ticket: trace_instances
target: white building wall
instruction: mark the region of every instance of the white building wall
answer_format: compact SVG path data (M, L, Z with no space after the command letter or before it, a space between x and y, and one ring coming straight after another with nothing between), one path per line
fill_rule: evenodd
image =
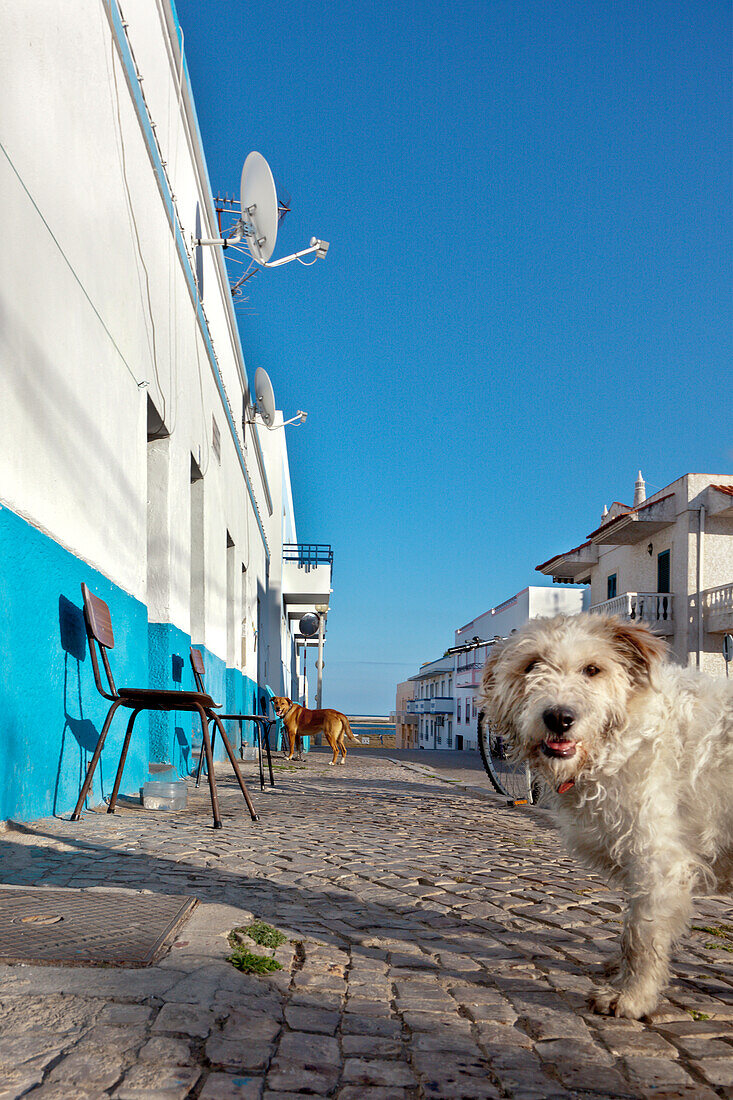
M187 263L179 253L103 4L81 0L70 21L53 2L6 6L1 44L3 143L14 164L0 156L0 182L14 215L3 228L2 275L4 313L0 349L4 362L25 364L23 371L3 371L0 417L4 437L23 444L1 449L0 476L6 504L142 600L148 600L146 407L149 395L172 435L158 450L167 453L169 483L167 487L169 584L150 590L151 613L190 631L190 456L194 454L205 476L207 591L205 633L198 641L225 657L226 529L230 531L243 560L262 572L266 550L246 489L227 413L233 417L238 436L246 377L234 330L226 273L217 248L204 253L204 300L211 338L231 408L221 396L192 299ZM128 32L176 197L185 239L195 230L196 209L205 216L210 205L191 155L190 123L178 112L178 75L158 3L127 3ZM213 419L221 438L221 462L212 454ZM30 43L20 66L15 52L18 41ZM156 484L166 480L162 455ZM215 223L203 231L216 236Z
M115 0L77 0L71 12L51 0L22 4L1 0L3 32L0 38L0 187L4 198L0 268L0 502L49 539L144 607L150 624L168 628L201 646L218 662L221 693L231 670L263 684L260 656L269 649L268 672L279 689L291 672L291 641L280 590L282 537L295 541L295 524L284 431L268 434L261 468L255 429L241 424L249 387L221 249L194 249L191 237L218 234L192 100L181 58L176 17L166 0L124 0L125 29ZM148 442L148 403L162 422L165 437ZM136 635L135 645L148 661L148 640ZM203 478L191 488L192 459ZM263 606L256 649L258 592Z
M584 609L585 589L566 587L559 589L548 586L529 586L506 601L489 610L455 631L455 646L465 644L475 637L485 640L507 637L532 618L549 617L559 614L576 614Z

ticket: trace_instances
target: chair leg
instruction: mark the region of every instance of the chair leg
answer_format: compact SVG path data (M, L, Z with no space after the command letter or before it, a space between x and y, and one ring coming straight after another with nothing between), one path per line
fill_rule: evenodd
M72 821L80 820L83 805L87 797L93 778L113 716L121 703L116 700L112 704L108 712L91 761L88 767L87 772L76 806L71 816Z
M254 726L255 726L258 754L260 785L261 792L265 787L263 760L263 749L260 723L255 721Z
M259 820L254 807L240 772L236 757L232 749L220 719L217 715L213 715L216 725L220 732L224 746L233 768L239 785L251 815L253 821Z
M270 786L274 788L274 779L270 743L270 732L272 727L272 723L268 723L264 734L270 781Z
M204 757L204 752L203 741L202 743L199 755L199 760L196 772L196 776L195 787L198 788L199 786L201 773Z
M121 752L113 789L107 811L110 815L114 813L120 785L130 741L134 723L141 710L137 709L132 712L129 720L126 733Z
M195 787L199 787L200 778L204 757L203 745L200 753L196 776L196 780ZM211 744L212 756L215 742L215 731L214 729L211 739Z
M211 743L209 737L207 717L203 707L197 705L196 709L200 715L202 727L203 739L203 748L206 758L207 771L214 823L213 825L214 829L222 829L222 824L220 816L219 806L214 773L213 758Z

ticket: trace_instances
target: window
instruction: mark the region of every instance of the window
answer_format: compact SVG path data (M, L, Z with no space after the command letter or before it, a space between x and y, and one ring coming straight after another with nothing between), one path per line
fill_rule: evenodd
M662 593L670 593L670 550L668 549L658 554L657 565L657 592Z
M457 703L457 722L461 722L462 718L462 709L461 702L460 699Z
M610 600L617 596L617 574L608 575L607 582L607 599Z

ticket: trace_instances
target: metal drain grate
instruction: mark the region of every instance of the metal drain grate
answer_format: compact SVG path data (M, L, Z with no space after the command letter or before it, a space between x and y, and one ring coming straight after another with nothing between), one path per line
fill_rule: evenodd
M118 891L30 889L0 889L0 962L46 965L111 966L144 967L158 959L177 930L188 918L197 902L195 898L154 894L128 894Z

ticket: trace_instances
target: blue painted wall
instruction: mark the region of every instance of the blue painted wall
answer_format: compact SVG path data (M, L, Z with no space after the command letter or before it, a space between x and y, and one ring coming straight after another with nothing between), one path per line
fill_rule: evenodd
M83 581L109 605L116 644L109 657L116 685L188 690L195 689L189 657L190 637L170 624L148 623L146 606L5 507L0 507L0 710L0 744L3 753L0 774L0 820L25 820L72 811L109 705L96 689L84 624L80 586ZM120 791L135 796L149 774L149 761L172 763L180 776L188 775L198 761L192 750L201 744L201 724L190 712L141 714L136 723ZM228 669L223 661L200 646L205 659L207 692L229 712L251 712L256 696L256 685L238 670ZM90 803L95 805L110 795L129 712L122 708L115 715L96 773ZM228 734L236 752L239 745L239 723L229 723ZM244 743L254 745L253 724L244 724ZM218 738L216 759L226 759L223 746Z
M110 606L116 645L110 656L113 673L118 684L145 685L148 671L147 608L83 562L4 507L0 511L0 721L2 756L0 775L0 819L27 819L72 810L109 705L96 689L84 626L80 585L83 581ZM95 777L92 802L110 794L126 724L124 712L115 716ZM131 743L121 793L132 793L140 787L148 772L148 741L144 723Z

